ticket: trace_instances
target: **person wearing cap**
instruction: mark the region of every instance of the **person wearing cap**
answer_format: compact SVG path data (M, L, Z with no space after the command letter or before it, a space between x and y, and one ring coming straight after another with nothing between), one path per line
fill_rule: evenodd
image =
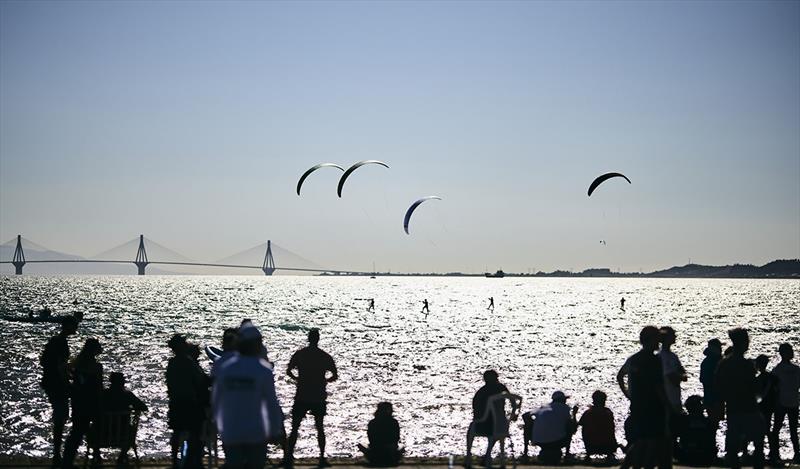
M169 359L166 371L166 379L168 399L168 427L174 431L170 440L171 446L171 454L173 465L178 464L178 450L183 435L185 435L188 447L185 464L189 467L199 467L203 449L200 437L203 423L205 419L205 408L207 403L208 387L208 378L196 362L189 356L190 348L184 336L180 334L174 334L167 343L174 355Z
M800 463L800 442L798 438L798 417L800 405L800 367L792 362L794 355L792 346L788 343L782 343L778 349L781 360L772 370L772 374L778 378L778 397L773 426L770 433L770 457L773 461L778 459L779 434L783 424L784 417L788 417L790 438L794 453L793 462Z
M223 444L226 456L225 468L230 469L260 469L264 467L267 457L267 443L283 440L284 432L283 422L284 416L276 394L273 371L260 356L263 347L261 333L253 324L245 324L239 330L237 344L238 353L229 358L218 368L212 391L212 410Z
M739 453L746 450L749 442L753 442L755 449L752 458L752 463L755 468L764 468L764 439L766 432L766 425L757 403L756 369L752 361L745 357L750 345L749 333L744 328L735 328L728 332L733 349L731 354L723 358L717 369L716 384L726 405L727 427L725 443L726 451L726 463L732 467L740 467Z
M575 417L578 410L577 405L571 410L566 403L568 397L560 390L552 393L552 402L530 413L531 420L526 420L526 426L531 425L530 429L524 433L530 436L530 441L535 445L540 447L539 462L547 464L557 464L561 462L562 450L565 449L565 459L569 458L571 441L573 435L577 427Z
M99 417L103 388L103 367L97 360L97 356L103 351L102 346L96 338L88 338L74 361L73 382L70 392L72 404L72 427L64 445L64 453L62 463L62 467L66 469L72 469L74 459L81 442L87 434L92 423ZM99 449L93 447L93 465L101 465Z
M133 393L125 388L125 378L123 374L118 372L109 373L109 387L103 391L102 402L102 407L104 412L112 412L116 414L115 419L111 424L117 426L118 431L122 434L128 435L131 430L130 425L130 412L133 411L140 413L148 411L148 407ZM128 439L123 438L122 441L125 446L121 447L117 462L118 466L126 464L127 460L127 453L130 448L127 444Z
M64 425L69 416L69 389L70 385L68 365L70 355L68 337L75 334L77 330L77 321L73 318L67 317L62 321L60 333L48 340L40 357L40 364L42 368L42 376L41 385L52 408L53 436L53 455L52 462L54 467L60 466L62 458L61 451Z
M319 328L312 328L308 334L309 345L295 352L291 358L287 367L287 375L297 383L295 398L292 410L291 432L288 440L287 465L292 465L293 453L296 442L300 425L306 414L311 413L314 417L319 449L319 467L329 467L330 464L325 457L325 450L326 440L324 430L324 419L327 407L327 384L338 379L338 372L332 357L318 347L320 336Z
M379 402L373 418L368 424L368 434L369 446L358 445L359 450L363 453L367 461L367 465L373 467L393 467L398 465L401 459L403 453L403 449L399 447L400 435L400 429L399 424L393 416L393 408L391 402Z
M722 358L722 344L720 340L716 338L712 338L708 342L706 349L704 351L705 358L702 360L700 368L700 381L703 387L703 403L708 413L708 417L716 427L723 417L724 413L724 408L718 391L715 386L715 374L719 363Z
M605 455L608 462L612 462L617 449L619 445L616 440L615 433L614 413L606 406L607 395L603 392L598 390L592 394L592 406L582 414L577 424L582 427L582 437L586 451L586 460L589 461L591 455Z

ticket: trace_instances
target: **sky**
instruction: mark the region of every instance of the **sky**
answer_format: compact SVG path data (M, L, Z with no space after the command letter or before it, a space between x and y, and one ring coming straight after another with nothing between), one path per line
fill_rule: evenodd
M800 2L413 2L24 2L0 1L0 243L20 234L51 249L91 257L141 234L195 260L217 260L270 239L319 265L334 268L405 271L516 271L604 267L624 271L647 271L691 262L708 264L755 263L800 256ZM326 167L306 179L300 198L294 193L298 177L310 166L325 161L347 166L362 159L380 159L391 167L364 166L349 177L341 199L335 195L340 171ZM585 192L596 175L619 170L632 180L608 180L589 198ZM417 197L439 195L416 210L407 236L401 227L405 210Z

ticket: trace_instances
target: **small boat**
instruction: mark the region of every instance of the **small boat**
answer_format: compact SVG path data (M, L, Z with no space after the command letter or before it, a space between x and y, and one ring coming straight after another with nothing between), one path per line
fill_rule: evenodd
M488 278L502 278L506 275L505 274L502 270L497 270L494 274L490 273L489 272L485 273L485 277Z
M84 313L79 311L71 315L43 315L41 314L37 315L29 314L26 316L11 315L7 314L0 316L4 320L12 322L33 323L62 323L67 318L74 318L80 323L84 318Z

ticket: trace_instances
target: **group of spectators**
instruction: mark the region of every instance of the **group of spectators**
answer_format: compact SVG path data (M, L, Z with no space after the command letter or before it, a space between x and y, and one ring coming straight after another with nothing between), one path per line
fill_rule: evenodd
M619 448L626 454L621 467L671 467L673 460L690 465L709 465L717 463L716 435L721 421L726 420L725 464L737 468L744 458L756 468L765 467L764 441L767 434L770 451L768 463L774 467L783 466L779 453L779 436L784 420L788 417L790 438L794 452L793 462L800 462L800 446L798 442L798 394L800 390L800 367L793 363L794 353L790 344L784 343L778 347L780 362L768 372L769 356L759 355L754 361L745 357L750 345L748 331L739 327L728 332L732 344L723 352L723 343L716 338L709 341L701 367L700 379L705 395L692 395L682 402L680 385L689 378L673 348L677 333L670 327L646 326L640 333L641 350L628 358L616 375L621 391L630 400L630 412L624 427L627 444L622 446L616 441L614 415L606 406L607 394L598 390L592 394L592 405L578 418L579 407L567 405L568 396L560 390L552 393L552 402L533 411L523 413L524 443L523 462L528 460L529 445L539 447L538 462L549 464L573 461L570 451L573 436L581 426L587 461L594 455L602 455L611 463ZM473 396L474 434L490 437L484 463L491 454L496 422L487 417L487 406L492 396L509 392L492 369L484 373L485 385ZM468 435L467 453L469 465L473 434ZM747 445L752 442L756 451L747 454Z
M793 349L787 342L779 346L780 363L768 372L769 357L760 354L754 361L745 357L750 345L748 331L740 328L729 330L731 345L724 352L721 340L709 340L699 376L705 393L681 400L681 384L689 378L673 348L677 338L673 328L647 326L640 333L641 350L628 358L616 376L622 393L630 400L630 413L625 423L626 446L617 443L613 413L606 405L607 394L599 390L592 393L592 405L578 418L579 406L570 407L564 391L554 391L550 403L522 415L524 432L524 462L529 458L529 446L539 447L538 461L550 464L571 461L570 448L573 435L581 428L587 459L598 454L612 462L619 448L626 454L621 467L669 467L675 457L680 463L707 465L717 462L716 432L722 419L727 421L725 452L729 467L739 467L742 452L756 468L764 466L764 438L769 434L770 464L780 466L778 435L787 416L795 462L800 462L797 427L800 368L793 363ZM320 330L310 329L307 346L292 354L285 374L297 384L288 436L283 425L285 418L275 390L274 365L269 359L259 329L248 319L238 327L224 330L221 350L206 353L215 360L209 375L199 365L200 347L177 333L167 342L173 354L167 365L168 423L172 431L171 444L173 467L201 468L205 447L219 435L226 455L226 469L265 467L268 445L276 445L284 451L283 466L291 469L300 424L307 414L314 416L319 452L318 467L326 467L324 420L327 410L327 384L339 378L333 358L319 348ZM129 413L147 411L145 404L124 387L125 379L121 373L110 373L110 387L103 389L103 369L97 358L103 348L97 339L89 338L71 362L67 338L76 332L77 320L66 318L59 334L48 341L40 358L43 371L42 386L53 409L53 466L72 469L77 449L106 412ZM400 429L389 402L381 402L368 426L369 446L358 445L370 465L397 466L404 451L399 445ZM474 420L468 435L466 466L470 466L472 440L476 435L491 437L485 458L491 455L497 422L487 411L496 395L511 395L494 370L484 372L484 385L473 397ZM72 403L72 427L61 452L63 428ZM99 449L89 441L93 464L100 464ZM128 448L123 448L118 463L125 463ZM752 441L755 452L750 456L745 448Z
M315 328L308 332L308 346L300 349L290 359L286 373L297 385L291 416L291 428L287 437L284 427L284 415L275 390L274 364L270 361L259 330L250 320L244 319L239 327L224 329L221 348L207 354L214 359L210 375L199 364L200 347L179 334L172 335L167 344L173 353L167 365L168 424L173 433L170 439L172 466L190 469L201 467L205 448L220 437L225 453L226 469L263 468L266 462L268 445L275 444L284 451L283 467L292 468L294 450L302 420L310 413L314 418L319 449L318 467L330 467L325 455L324 417L327 412L327 384L339 378L333 357L319 348L320 332ZM53 410L53 467L72 469L78 447L110 412L129 414L146 412L147 406L131 392L124 388L125 378L121 373L110 373L108 389L103 390L103 366L96 360L103 348L97 339L89 337L78 355L71 361L67 338L76 332L78 322L69 316L63 321L60 333L47 342L40 359L43 371L42 385ZM404 450L399 447L400 431L389 402L381 402L368 428L369 446L358 445L370 463L379 466L397 465ZM99 448L88 438L87 443L92 449L92 466L99 466L102 462ZM71 412L72 427L62 450L63 429ZM128 447L123 444L117 464L127 464Z
M95 425L115 426L118 433L123 434L128 429L130 412L146 412L147 406L131 392L125 389L125 378L122 373L112 372L109 376L109 388L103 388L103 368L96 358L103 350L99 341L94 338L87 339L77 356L70 362L68 337L75 334L79 320L73 317L68 317L62 322L60 333L48 341L40 357L42 369L41 385L53 410L53 440L54 454L52 462L53 467L72 468L80 444L90 433ZM86 440L93 453L93 465L97 466L101 463L98 438ZM61 452L64 426L70 415L70 403L72 425ZM128 447L124 441L117 463L124 465L127 461ZM109 415L114 421L108 422Z

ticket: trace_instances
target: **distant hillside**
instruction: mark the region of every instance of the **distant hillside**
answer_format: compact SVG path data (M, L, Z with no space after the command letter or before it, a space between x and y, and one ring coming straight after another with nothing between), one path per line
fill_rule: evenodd
M664 270L653 272L646 275L651 277L706 278L800 278L800 258L790 260L777 260L759 267L751 264L738 264L722 266L707 266L695 264L690 264L679 267L674 267Z

